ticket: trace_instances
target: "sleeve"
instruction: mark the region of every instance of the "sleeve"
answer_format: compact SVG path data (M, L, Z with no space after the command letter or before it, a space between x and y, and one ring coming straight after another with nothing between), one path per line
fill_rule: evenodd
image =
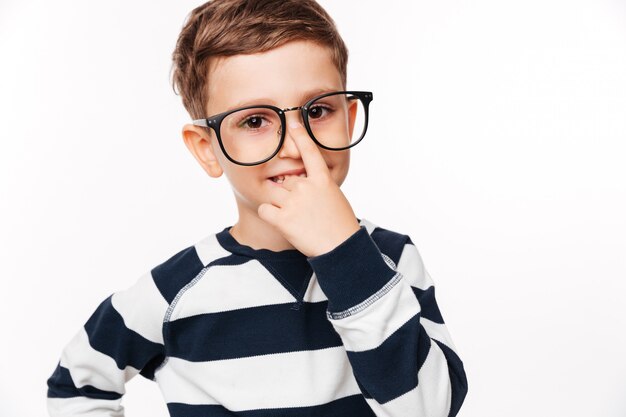
M47 381L47 406L50 417L124 417L124 409L121 403L125 390L125 383L138 374L152 380L156 369L164 361L164 349L162 331L162 323L168 304L159 291L150 273L145 273L129 288L112 294L101 303L82 327L63 349L56 368Z
M327 317L342 340L358 385L368 404L377 417L455 417L465 398L468 388L464 368L435 300L434 284L426 271L417 249L408 236L400 243L398 264L382 253L364 226L330 252L308 259L328 300Z

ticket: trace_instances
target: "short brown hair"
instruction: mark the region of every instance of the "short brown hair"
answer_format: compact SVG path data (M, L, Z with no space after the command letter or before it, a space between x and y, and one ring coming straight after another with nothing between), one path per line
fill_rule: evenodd
M339 34L332 18L315 0L210 0L194 9L188 14L172 55L172 86L176 95L179 89L183 104L192 118L197 119L206 117L205 106L209 99L208 82L209 59L213 57L264 52L293 40L310 40L330 49L332 61L339 71L344 89L346 88L348 49Z

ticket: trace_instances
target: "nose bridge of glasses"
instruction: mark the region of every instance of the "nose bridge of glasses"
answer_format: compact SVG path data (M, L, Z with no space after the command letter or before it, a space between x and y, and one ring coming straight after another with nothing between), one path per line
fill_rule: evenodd
M303 121L301 112L297 112L296 115L292 116L293 117L297 117L295 118L299 121L289 122L289 115L285 114L287 125L290 126L297 127L299 123L303 125ZM289 108L281 109L286 113L292 111L299 110L304 106L298 106Z

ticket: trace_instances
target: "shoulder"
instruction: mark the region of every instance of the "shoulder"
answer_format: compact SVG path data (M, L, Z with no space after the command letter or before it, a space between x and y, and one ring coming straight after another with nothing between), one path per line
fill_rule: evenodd
M172 302L176 295L184 286L188 284L206 267L210 264L220 259L227 257L231 254L222 247L218 242L216 236L216 232L205 236L193 244L179 250L174 254L162 262L152 268L150 272L156 286L161 294L168 304Z
M189 283L210 263L229 255L217 242L214 234L210 234L191 245L178 250L172 255L139 276L131 286L116 292L109 297L108 302L121 317L127 327L152 341L163 343L161 328L162 322L167 310L179 291Z

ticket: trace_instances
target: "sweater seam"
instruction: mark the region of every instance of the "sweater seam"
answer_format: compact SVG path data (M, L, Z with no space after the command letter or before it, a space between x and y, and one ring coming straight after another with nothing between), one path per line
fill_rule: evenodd
M400 280L402 278L402 274L400 272L396 272L394 276L380 289L372 295L360 303L354 306L342 311L338 312L333 312L327 311L327 316L329 319L336 320L342 319L358 313L365 309L388 293Z
M170 322L170 319L174 309L184 293L192 287L203 277L206 272L213 264L213 262L202 268L194 278L179 290L175 297L169 305L165 313L163 320L161 329L164 337L164 342L163 344L165 357L161 364L154 370L155 380L156 378L156 373L168 362L169 358L167 346L166 342L167 338L165 332L165 325Z

